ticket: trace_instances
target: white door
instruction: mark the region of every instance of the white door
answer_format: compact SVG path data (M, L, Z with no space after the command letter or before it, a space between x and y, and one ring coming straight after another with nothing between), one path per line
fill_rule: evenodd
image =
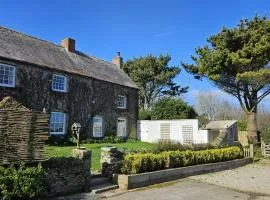
M117 125L117 136L124 137L126 137L126 119L124 118L118 118Z

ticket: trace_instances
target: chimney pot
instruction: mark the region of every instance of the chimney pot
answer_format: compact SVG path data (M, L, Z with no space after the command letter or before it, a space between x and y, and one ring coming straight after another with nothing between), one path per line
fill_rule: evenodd
M120 52L116 52L116 56L112 59L112 63L116 65L120 68L122 67L123 62L123 58L121 56Z
M66 38L61 41L61 46L65 48L68 52L75 52L75 40L71 38Z

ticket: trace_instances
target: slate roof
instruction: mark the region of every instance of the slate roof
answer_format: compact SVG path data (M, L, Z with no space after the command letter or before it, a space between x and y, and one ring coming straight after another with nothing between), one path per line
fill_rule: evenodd
M219 121L211 121L203 127L201 128L204 129L209 129L207 130L212 129L213 131L213 129L217 130L217 129L219 130L227 128L231 126L237 122L236 120L221 120Z
M137 88L136 85L124 71L120 69L115 65L109 62L97 58L93 56L86 55L80 52L73 53L66 51L64 47L21 33L0 26L0 57L34 64L71 73L77 74L90 77L97 79L133 88Z

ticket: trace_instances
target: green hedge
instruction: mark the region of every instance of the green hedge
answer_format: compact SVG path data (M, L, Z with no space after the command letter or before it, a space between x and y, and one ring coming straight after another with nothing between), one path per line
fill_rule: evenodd
M0 199L5 200L29 199L34 199L38 196L40 192L44 190L46 186L46 184L44 180L45 174L44 170L40 167L25 167L24 165L20 165L17 170L14 166L7 167L9 168L0 167Z
M129 154L125 155L122 162L121 173L128 174L135 174L139 173L155 171L164 169L182 167L193 165L210 163L226 161L241 158L243 157L243 153L241 147L226 147L228 148L214 149L210 149L198 151L193 151L189 150L181 151L180 150L174 151L167 151L159 153L141 153Z

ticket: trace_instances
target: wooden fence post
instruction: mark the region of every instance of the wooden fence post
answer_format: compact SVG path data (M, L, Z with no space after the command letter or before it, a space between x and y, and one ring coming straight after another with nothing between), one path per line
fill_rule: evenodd
M254 156L254 145L252 144L250 144L250 157L253 158Z

